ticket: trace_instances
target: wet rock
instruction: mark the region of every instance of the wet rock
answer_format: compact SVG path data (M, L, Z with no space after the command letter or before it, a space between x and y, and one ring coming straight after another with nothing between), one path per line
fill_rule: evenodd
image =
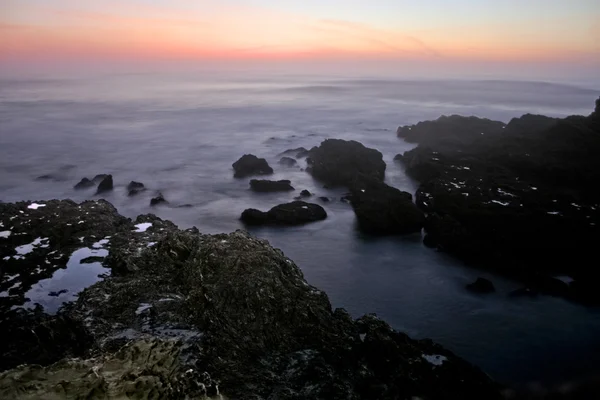
M96 185L95 184L95 183L87 178L88 177L84 177L81 181L74 186L74 189L79 190L90 188Z
M493 284L490 280L484 278L478 277L476 281L470 284L466 284L466 289L472 292L476 293L485 294L494 292L495 288Z
M163 204L168 204L168 201L164 198L163 194L159 192L157 196L151 199L150 204L151 206L155 206Z
M295 159L288 157L283 157L279 160L279 164L282 165L289 167L293 167L298 165L297 161Z
M251 154L246 154L233 164L234 174L234 178L242 178L253 175L267 175L273 173L273 169L268 165L267 161L263 158L259 158Z
M298 159L306 157L308 155L308 151L307 149L303 147L298 147L300 148L289 149L279 154L279 155L283 156L287 156L290 155Z
M577 299L564 282L534 282L531 276L547 276L553 273L569 275L580 281L600 282L600 273L586 261L595 257L594 249L600 238L600 190L596 182L600 181L600 160L590 154L600 153L600 127L593 117L572 116L562 119L527 114L506 124L474 118L444 118L428 123L401 129L401 136L418 142L419 146L399 157L408 174L421 183L416 196L416 205L427 213L426 230L428 243L475 266L492 269L520 280L530 287L545 293Z
M291 191L296 190L291 186L291 182L288 180L270 181L272 180L260 180L252 179L250 182L250 186L253 191L258 192L272 192L287 191Z
M0 372L22 364L43 365L49 365L56 362L65 357L74 357L83 356L91 347L93 342L91 337L81 322L64 315L54 316L47 315L38 309L31 311L19 309L8 311L0 318L0 329L6 339L0 342ZM11 396L6 396L0 388L0 398L16 398ZM0 382L7 382L3 379L0 373Z
M305 189L300 192L300 196L303 197L309 197L313 195L309 192L309 191Z
M96 194L100 194L108 192L113 190L113 180L112 175L106 175L100 182L97 188Z
M128 184L127 188L128 192L128 196L134 196L140 193L141 192L146 190L145 185L140 182L132 181Z
M319 147L312 148L307 159L307 163L310 167L308 171L316 178L323 181L330 186L351 186L357 178L369 177L383 182L386 166L381 153L377 150L368 148L356 141L348 141L336 139L327 139L321 143Z
M55 297L57 297L68 292L68 290L66 289L62 289L58 291L52 291L48 293L48 296Z
M96 184L98 184L99 183L109 176L110 175L104 174L98 174L91 180Z
M326 211L320 206L316 204L299 201L278 205L274 207L266 213L255 209L248 209L243 212L241 216L241 220L248 225L298 225L325 219L327 215Z
M330 199L329 198L324 196L322 196L318 197L319 200L323 202L330 202Z
M351 190L350 201L357 218L359 229L367 233L376 234L406 234L420 232L424 225L425 215L412 203L412 194L394 188L376 180L363 180L355 185Z
M81 203L51 201L39 203L0 204L0 221L16 223L15 230L31 229L30 237L49 237L49 248L41 248L38 255L51 256L69 246L105 246L109 253L104 262L112 274L84 290L54 317L23 310L0 312L0 330L6 338L0 342L0 361L3 369L11 368L0 375L0 398L45 398L50 395L89 398L199 398L222 395L226 398L276 398L286 400L305 398L432 398L499 399L498 387L484 373L430 340L413 340L371 314L354 321L343 309L332 310L327 295L305 282L301 270L279 250L243 231L217 235L201 235L197 229L179 230L175 225L150 214L139 216L134 222L121 216L105 201ZM1 275L1 291L12 285L13 275L25 276L25 271L11 261ZM14 254L14 242L6 246L0 240L0 256ZM37 256L16 261L34 265L47 265ZM18 211L29 210L27 217Z

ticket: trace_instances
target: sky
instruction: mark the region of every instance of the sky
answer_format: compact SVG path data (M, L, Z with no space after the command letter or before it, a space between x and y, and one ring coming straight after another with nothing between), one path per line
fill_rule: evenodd
M369 61L384 64L392 61L434 66L525 66L552 65L565 71L572 69L592 74L600 68L600 0L298 0L0 0L0 61L36 64L54 61L92 60L99 63L120 60L156 61L173 60L229 60L233 62L260 60L266 62L320 60Z

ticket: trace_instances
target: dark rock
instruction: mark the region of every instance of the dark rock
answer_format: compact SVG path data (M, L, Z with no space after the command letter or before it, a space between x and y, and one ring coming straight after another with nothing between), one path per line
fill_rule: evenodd
M89 257L83 258L80 262L81 264L85 264L99 262L103 262L104 258L105 257L91 256Z
M293 149L289 149L279 154L279 155L283 156L287 156L289 155L293 156L298 159L306 157L308 155L308 151L307 149L303 147Z
M250 186L253 191L260 192L272 192L287 191L291 191L295 190L291 185L289 180L269 181L271 180L260 180L252 179L250 182Z
M309 191L305 189L300 192L300 196L303 197L309 197L313 195L309 192Z
M541 292L576 299L580 298L563 282L542 278L555 273L570 275L578 281L600 282L600 270L589 267L589 260L595 257L595 246L600 240L600 197L600 159L592 154L600 154L600 126L592 116L574 116L558 119L528 114L512 120L508 124L480 119L444 118L424 124L401 130L401 136L411 137L420 143L418 147L405 153L400 159L409 175L421 183L416 195L416 205L428 213L425 228L429 244L449 253L474 266L489 268L522 281L531 288ZM482 135L476 131L485 126L489 129Z
M266 213L255 209L248 209L243 212L240 219L245 223L251 225L263 225L267 224L276 225L298 225L325 219L327 215L324 209L320 206L316 204L308 203L301 201L296 201L279 205L274 207Z
M250 154L246 154L237 161L232 165L234 170L234 177L241 178L253 175L265 175L273 173L273 169L268 165L267 161L263 158L259 158L255 156Z
M105 201L81 203L51 201L26 216L20 213L30 203L0 204L0 221L15 223L15 233L26 228L31 231L24 244L36 237L49 237L48 247L40 248L22 259L2 264L1 291L13 284L6 276L17 274L25 286L38 265L52 269L40 256L65 255L65 264L74 250L110 236L104 263L111 271L111 275L84 290L55 316L11 308L8 297L0 297L0 330L5 338L0 343L0 368L6 370L0 377L0 398L46 398L53 393L66 393L72 398L204 398L209 395L230 398L312 399L413 398L500 399L499 387L478 369L430 340L413 340L371 314L354 320L342 309L332 310L327 295L306 283L300 269L279 250L243 231L217 235L201 235L197 229L180 230L173 224L149 214L132 221L121 216ZM13 255L16 242L0 243L0 256Z
M143 183L138 182L134 181L132 181L128 184L127 188L128 192L128 196L134 196L146 190L146 189Z
M425 222L425 215L413 203L411 194L401 191L376 180L362 180L351 189L350 201L357 218L359 229L365 232L373 234L406 234L420 232Z
M293 167L298 165L297 161L295 159L288 157L282 157L279 162L280 165L283 165L289 167Z
M385 173L386 165L380 152L366 147L360 143L355 141L348 141L336 139L327 139L321 143L320 147L315 147L310 150L307 160L309 167L309 171L314 177L323 181L327 184L333 186L340 185L350 187L357 178L368 177L381 181L383 181Z
M130 191L136 189L144 189L145 187L143 183L134 181L131 181L128 185L126 189Z
M472 292L484 294L494 292L495 288L493 284L490 280L484 278L478 277L476 281L473 283L465 285L467 289Z
M320 201L325 202L330 202L330 199L328 197L322 196L318 198Z
M81 181L74 186L74 189L79 190L90 188L96 185L95 184L95 183L87 178L88 177L84 177Z
M538 292L529 288L525 287L526 288L521 288L511 291L509 294L510 297L536 297L538 296Z
M68 290L66 289L62 289L58 291L52 291L48 293L48 296L53 297L57 297L68 292Z
M164 198L163 194L159 192L157 196L151 199L150 204L151 206L155 206L163 204L168 204L168 201Z
M409 142L414 143L416 142L423 145L438 144L442 143L446 146L459 146L477 141L486 136L500 134L505 126L504 123L487 119L475 117L465 117L457 115L443 116L434 121L428 121L420 122L414 125L398 127L397 136Z
M104 174L98 174L91 180L96 184L98 184L99 183L109 176L110 175Z
M76 357L83 356L92 344L92 338L80 321L64 315L52 316L44 314L38 309L31 311L20 309L9 311L0 318L0 328L7 339L0 341L0 372L22 364L43 365L49 365L56 362L65 357ZM2 394L2 379L0 374L0 398L15 398ZM42 395L38 398L46 397Z
M50 174L45 174L47 175L43 175L36 177L37 182L38 181L55 180L55 178L54 176Z
M96 194L101 194L113 190L113 180L112 175L107 175L99 184L97 188Z

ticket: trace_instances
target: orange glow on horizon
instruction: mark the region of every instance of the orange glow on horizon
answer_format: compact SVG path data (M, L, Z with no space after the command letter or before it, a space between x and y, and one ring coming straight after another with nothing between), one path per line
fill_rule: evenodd
M566 61L600 63L600 50L557 40L543 42L528 40L523 36L524 28L499 36L486 26L475 26L463 29L410 32L374 28L366 24L334 20L314 20L306 17L262 10L227 10L201 20L180 14L157 15L150 17L136 17L84 12L44 10L62 21L60 25L31 25L0 22L0 59L88 58L196 59L242 59L287 60L314 58L323 59L365 58L374 59L436 60L525 61Z

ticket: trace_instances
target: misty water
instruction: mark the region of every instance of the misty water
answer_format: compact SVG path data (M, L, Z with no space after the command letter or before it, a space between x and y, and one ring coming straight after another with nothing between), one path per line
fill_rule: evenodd
M334 307L344 307L355 316L374 311L397 329L417 338L433 338L502 382L552 381L580 376L597 369L600 361L600 311L551 297L509 299L507 293L520 285L486 272L465 267L459 261L423 246L420 235L380 238L370 237L357 233L352 207L339 201L345 190L326 190L300 168L278 166L279 154L288 148L316 146L326 138L355 139L382 152L387 165L386 182L414 194L418 184L407 177L392 157L413 147L395 137L396 126L456 113L473 115L506 121L527 112L558 116L589 113L599 91L563 84L498 81L414 81L362 79L335 79L327 76L212 74L193 75L123 74L89 78L0 80L0 199L5 202L70 198L76 201L97 198L92 191L73 191L72 186L82 178L106 172L114 175L116 190L102 196L115 205L121 213L129 217L152 212L183 227L197 226L204 233L228 232L244 228L238 219L245 207L264 209L292 200L303 188L333 200L323 204L329 216L325 221L299 227L251 229L252 234L268 240L298 264L309 283L327 292ZM257 194L249 191L248 179L234 179L231 164L247 152L266 158L276 171L272 179L291 179L295 193ZM484 297L467 293L463 286L479 276L492 278L498 292ZM130 180L142 181L150 190L136 197L127 197L125 187ZM171 206L151 208L148 200L160 190ZM39 181L35 177L52 173L54 180Z

